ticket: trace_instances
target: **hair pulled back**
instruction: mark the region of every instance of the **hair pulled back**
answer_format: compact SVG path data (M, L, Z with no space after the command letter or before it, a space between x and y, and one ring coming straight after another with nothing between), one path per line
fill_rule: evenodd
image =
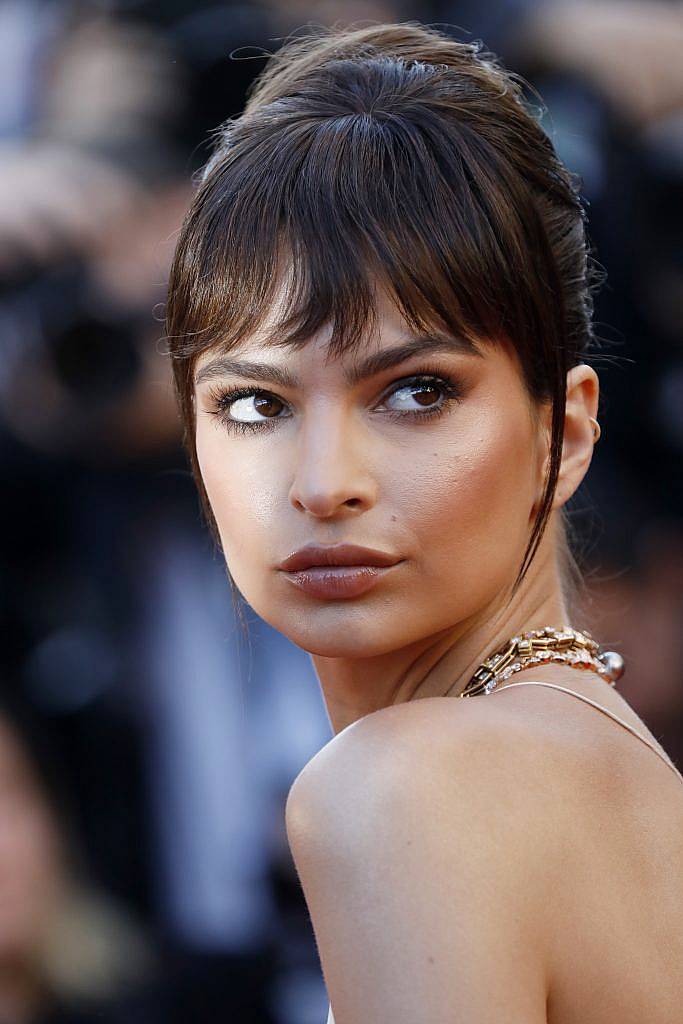
M440 31L410 22L343 30L327 29L289 40L270 60L252 87L243 113L217 129L215 151L206 166L179 236L169 282L167 331L186 444L209 525L218 536L196 458L193 368L198 355L213 347L227 351L264 322L287 267L286 302L268 343L301 347L325 324L332 326L328 349L334 356L353 349L376 318L372 282L375 275L388 287L409 325L417 331L438 326L474 344L510 342L516 352L530 398L552 406L547 480L516 584L528 570L550 514L562 453L567 371L582 360L592 344L592 294L599 281L585 233L585 212L577 178L563 166L534 109L524 100L523 79L502 67L480 42L462 43Z

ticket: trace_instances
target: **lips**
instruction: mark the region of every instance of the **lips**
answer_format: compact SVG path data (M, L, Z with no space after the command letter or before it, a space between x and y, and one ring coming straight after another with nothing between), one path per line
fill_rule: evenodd
M380 550L349 544L323 545L307 545L292 554L280 564L279 568L288 572L304 570L315 567L352 566L366 566L387 567L395 564L401 559Z
M324 546L308 545L288 557L279 567L286 579L298 589L315 598L331 600L346 599L359 596L375 586L381 578L402 562L400 558L378 550L349 544Z

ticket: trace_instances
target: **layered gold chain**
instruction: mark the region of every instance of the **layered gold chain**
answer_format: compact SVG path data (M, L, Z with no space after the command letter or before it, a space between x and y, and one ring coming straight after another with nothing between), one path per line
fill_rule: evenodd
M567 625L561 628L549 627L527 631L512 638L481 664L458 697L467 697L490 692L500 683L516 672L537 665L549 663L562 663L575 668L597 672L613 686L624 673L624 659L614 651L601 651L600 646L587 631L579 631Z

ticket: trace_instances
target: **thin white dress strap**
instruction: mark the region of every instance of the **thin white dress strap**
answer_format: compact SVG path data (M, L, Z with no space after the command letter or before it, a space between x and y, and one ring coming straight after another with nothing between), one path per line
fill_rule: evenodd
M648 739L642 735L632 726L617 715L600 704L580 693L565 687L547 682L533 681L528 681L508 684L498 690L494 688L487 696L500 692L515 686L525 686L534 685L550 687L570 694L598 709L620 724L644 743L651 749L669 766L683 783L683 775L665 753L656 746Z

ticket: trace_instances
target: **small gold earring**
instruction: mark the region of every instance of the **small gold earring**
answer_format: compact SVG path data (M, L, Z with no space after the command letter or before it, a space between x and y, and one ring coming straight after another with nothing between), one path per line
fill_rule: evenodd
M601 435L601 429L600 425L596 419L592 417L589 417L590 422L593 424L593 444L597 443Z

